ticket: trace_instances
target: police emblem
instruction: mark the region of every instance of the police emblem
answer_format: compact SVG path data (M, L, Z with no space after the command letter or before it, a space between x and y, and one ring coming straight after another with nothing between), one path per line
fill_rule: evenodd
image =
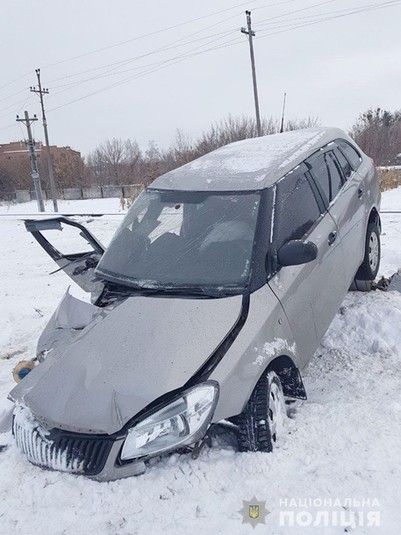
M258 524L264 524L266 515L270 513L266 508L265 502L258 501L254 496L250 501L243 500L243 508L239 511L242 515L243 519L242 522L243 524L248 523L254 527Z
M250 518L255 520L259 518L260 513L260 509L259 505L249 505L248 513Z

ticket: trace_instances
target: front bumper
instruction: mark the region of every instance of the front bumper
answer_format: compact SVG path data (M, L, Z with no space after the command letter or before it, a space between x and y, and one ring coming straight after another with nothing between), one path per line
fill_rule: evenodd
M146 472L146 465L144 461L134 461L127 463L119 464L118 459L125 437L123 436L93 435L67 432L59 429L46 430L27 410L19 406L14 413L13 424L13 433L18 447L31 463L46 469L55 470L86 476L99 481L108 481L140 474Z

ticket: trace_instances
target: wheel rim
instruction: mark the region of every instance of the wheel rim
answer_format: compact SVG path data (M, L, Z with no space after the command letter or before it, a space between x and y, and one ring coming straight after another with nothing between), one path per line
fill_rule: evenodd
M369 264L372 271L373 273L376 269L378 264L379 254L379 241L376 233L372 232L369 239L369 247L368 254Z
M269 426L273 443L277 441L284 426L284 400L282 391L276 382L272 382L270 387L269 396Z

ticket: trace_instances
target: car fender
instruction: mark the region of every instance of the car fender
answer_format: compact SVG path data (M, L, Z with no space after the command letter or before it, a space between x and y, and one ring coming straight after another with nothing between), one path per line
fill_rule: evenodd
M293 362L296 370L300 369L305 356L299 354L291 329L281 304L267 284L250 295L249 309L246 320L241 330L223 358L212 372L209 378L218 382L220 386L220 394L213 420L214 422L234 416L241 413L259 379L268 366L278 357L285 355Z

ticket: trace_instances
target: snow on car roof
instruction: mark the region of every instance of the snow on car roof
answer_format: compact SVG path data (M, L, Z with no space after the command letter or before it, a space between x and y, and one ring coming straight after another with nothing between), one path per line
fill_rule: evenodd
M343 131L337 128L315 127L238 141L219 148L181 167L160 176L151 184L150 188L157 189L196 191L211 191L252 190L265 188L273 184L316 150L337 138L349 138Z

